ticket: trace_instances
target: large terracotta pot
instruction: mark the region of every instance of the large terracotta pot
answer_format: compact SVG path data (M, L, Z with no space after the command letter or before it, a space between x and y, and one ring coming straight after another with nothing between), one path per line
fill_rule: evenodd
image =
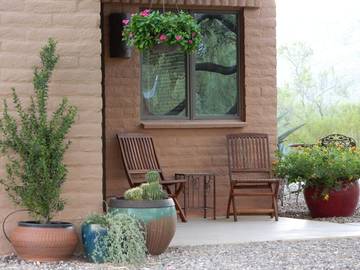
M74 227L71 223L59 222L55 222L48 224L38 224L40 223L25 221L27 222L19 222L17 227L13 231L10 236L10 240L16 252L19 257L26 260L46 262L47 261L60 261L70 259L78 243L78 239Z
M359 199L359 186L357 181L352 182L344 182L340 190L334 189L330 190L328 199L326 200L321 196L323 189L316 187L306 187L304 190L304 195L306 203L310 211L310 213L313 218L322 217L352 216L356 209Z
M158 255L164 252L168 247L176 231L176 223L177 219L174 201L172 199L158 200L145 200L141 201L127 200L120 198L112 198L109 203L110 211L117 213L124 213L136 217L146 225L146 245L149 253L153 255Z

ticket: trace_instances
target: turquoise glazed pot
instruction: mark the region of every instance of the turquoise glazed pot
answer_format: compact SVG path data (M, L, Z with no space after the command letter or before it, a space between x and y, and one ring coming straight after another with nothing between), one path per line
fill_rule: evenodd
M126 200L122 198L111 198L109 204L109 210L113 213L121 213L130 215L140 220L145 225L146 231L146 243L148 251L151 255L158 255L164 252L168 247L176 231L176 223L177 219L175 205L173 199L157 200L146 200L140 201L130 200Z
M106 254L106 247L102 247L97 253L95 252L96 248L96 242L101 241L107 234L107 230L98 224L88 224L84 223L81 227L82 243L83 241L84 251L85 257L91 262L101 263L105 262Z

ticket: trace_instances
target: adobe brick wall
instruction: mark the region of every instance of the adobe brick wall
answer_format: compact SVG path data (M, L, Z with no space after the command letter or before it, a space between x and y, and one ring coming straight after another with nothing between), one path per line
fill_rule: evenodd
M276 10L274 0L248 1L248 3L259 4L259 8L245 8L245 50L246 120L247 124L244 128L208 129L144 129L140 127L140 77L139 54L135 50L131 59L109 58L108 31L108 15L113 12L136 12L140 6L123 4L128 1L136 2L138 0L103 0L105 24L104 31L105 65L105 148L106 192L108 196L123 193L128 186L122 165L120 153L115 136L116 132L134 132L147 133L153 135L160 160L166 175L170 177L175 171L214 171L217 175L217 197L219 214L224 215L228 193L227 159L225 135L229 133L244 132L263 132L270 134L271 144L271 149L275 151L276 131ZM247 1L215 1L221 3L229 9L239 8L235 4L244 5ZM263 204L267 202L248 199L243 201L243 205ZM214 0L201 1L203 9L211 6ZM200 3L199 1L188 1L187 3Z
M65 185L63 197L67 200L66 209L56 218L77 223L85 217L88 213L101 210L102 194L102 132L101 59L100 0L0 0L0 100L9 96L11 86L16 88L21 97L29 96L32 91L32 66L39 63L38 52L50 36L58 40L58 52L61 58L53 77L50 89L51 107L59 101L61 96L68 96L71 103L77 106L79 110L79 115L69 137L73 142L66 156L66 162L69 166L68 180ZM1 188L0 193L0 223L6 214L15 209ZM11 250L2 233L0 233L0 254L7 253ZM16 220L24 216L19 215L11 219L9 231ZM4 173L3 168L4 160L0 158L0 177Z

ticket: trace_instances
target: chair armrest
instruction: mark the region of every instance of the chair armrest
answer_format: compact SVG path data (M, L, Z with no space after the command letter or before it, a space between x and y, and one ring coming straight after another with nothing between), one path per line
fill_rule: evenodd
M238 179L232 180L233 182L242 183L250 183L248 184L257 183L279 183L281 179L277 179L273 178L271 179Z
M184 179L178 179L180 180L170 179L172 180L168 180L160 181L160 184L165 185L172 185L184 183L187 181Z

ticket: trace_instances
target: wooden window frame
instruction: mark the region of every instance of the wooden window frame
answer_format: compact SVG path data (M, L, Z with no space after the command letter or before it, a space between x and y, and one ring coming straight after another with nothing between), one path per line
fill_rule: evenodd
M244 42L245 38L244 23L244 8L236 11L230 10L215 10L191 9L186 10L191 14L198 13L221 14L233 14L237 16L237 92L237 114L230 115L208 116L196 116L195 109L195 96L194 91L192 91L195 73L195 56L190 54L185 54L185 65L186 87L185 92L186 102L185 115L166 115L168 116L152 115L154 116L144 114L144 101L142 97L142 87L140 84L141 110L141 120L144 120L141 125L145 126L144 122L154 123L154 121L164 121L179 120L184 123L193 121L198 122L204 121L208 122L213 120L217 122L222 120L229 121L239 121L244 124L246 120L245 115L245 49ZM140 70L142 67L143 54L140 54ZM141 70L140 74L142 74Z

